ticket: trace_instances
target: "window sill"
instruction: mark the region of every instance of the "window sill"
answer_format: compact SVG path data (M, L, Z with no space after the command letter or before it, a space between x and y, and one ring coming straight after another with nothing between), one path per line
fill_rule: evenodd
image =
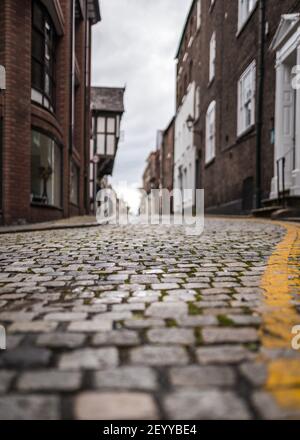
M248 24L255 12L256 11L258 2L256 2L256 4L251 12L245 21L240 25L236 34L236 38L240 38L239 37L243 32L245 28L246 28Z
M205 169L209 168L215 161L216 159L216 157L213 157L213 158L209 160L209 161L205 163Z
M43 204L41 203L35 202L31 202L31 207L39 208L43 208L51 210L63 211L63 208L60 208L56 206Z
M255 124L252 125L242 132L237 135L237 142L241 141L246 137L254 132L255 126Z
M215 80L215 76L210 80L209 81L207 87L208 89L211 88Z
M213 13L212 12L215 6L216 2L215 0L213 3L212 2L209 8L209 13Z
M50 110L52 109L48 108L37 101L32 99L31 98L31 103L40 109L41 109L47 112L54 117L56 117L56 115L55 110Z

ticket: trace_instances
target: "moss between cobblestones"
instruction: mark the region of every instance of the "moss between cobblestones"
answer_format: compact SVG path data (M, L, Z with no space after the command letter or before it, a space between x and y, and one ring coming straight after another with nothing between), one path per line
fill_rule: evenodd
M200 328L195 328L194 335L195 333L196 345L203 345L203 340L202 333Z
M219 324L223 327L234 327L235 325L233 321L231 319L224 315L220 315L217 317Z
M201 315L202 313L202 311L193 303L189 303L188 305L188 309L189 315L194 316Z
M169 328L174 328L178 327L178 324L176 320L174 319L166 319L166 327Z

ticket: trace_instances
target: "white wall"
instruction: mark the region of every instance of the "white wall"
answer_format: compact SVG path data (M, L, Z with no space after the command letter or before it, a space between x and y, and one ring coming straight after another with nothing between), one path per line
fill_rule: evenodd
M175 140L174 163L174 189L180 189L179 172L180 167L182 168L183 178L183 188L195 191L195 170L196 152L194 144L194 136L193 132L188 130L186 122L189 115L193 117L195 116L195 81L189 85L188 91L180 108L177 113L175 121ZM188 196L185 200L185 206L190 207L194 205L194 196ZM175 212L181 209L179 202L174 199L174 206ZM186 177L184 172L185 168L187 170Z

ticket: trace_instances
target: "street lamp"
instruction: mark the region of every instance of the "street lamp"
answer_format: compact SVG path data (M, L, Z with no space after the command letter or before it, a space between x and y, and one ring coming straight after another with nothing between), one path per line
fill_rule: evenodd
M194 127L195 121L193 117L191 115L190 113L186 121L187 126L189 131L192 131Z
M202 132L195 129L195 122L196 122L194 118L190 113L186 121L186 125L187 125L189 131L194 133L195 134L202 135Z

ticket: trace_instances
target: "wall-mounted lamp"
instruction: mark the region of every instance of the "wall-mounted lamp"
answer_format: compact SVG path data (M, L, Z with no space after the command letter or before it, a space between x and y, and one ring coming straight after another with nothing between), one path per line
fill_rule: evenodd
M197 131L194 127L195 127L195 122L196 122L193 116L190 114L187 119L186 121L186 125L187 125L189 131L194 133L195 134L202 135L202 133L201 131Z

